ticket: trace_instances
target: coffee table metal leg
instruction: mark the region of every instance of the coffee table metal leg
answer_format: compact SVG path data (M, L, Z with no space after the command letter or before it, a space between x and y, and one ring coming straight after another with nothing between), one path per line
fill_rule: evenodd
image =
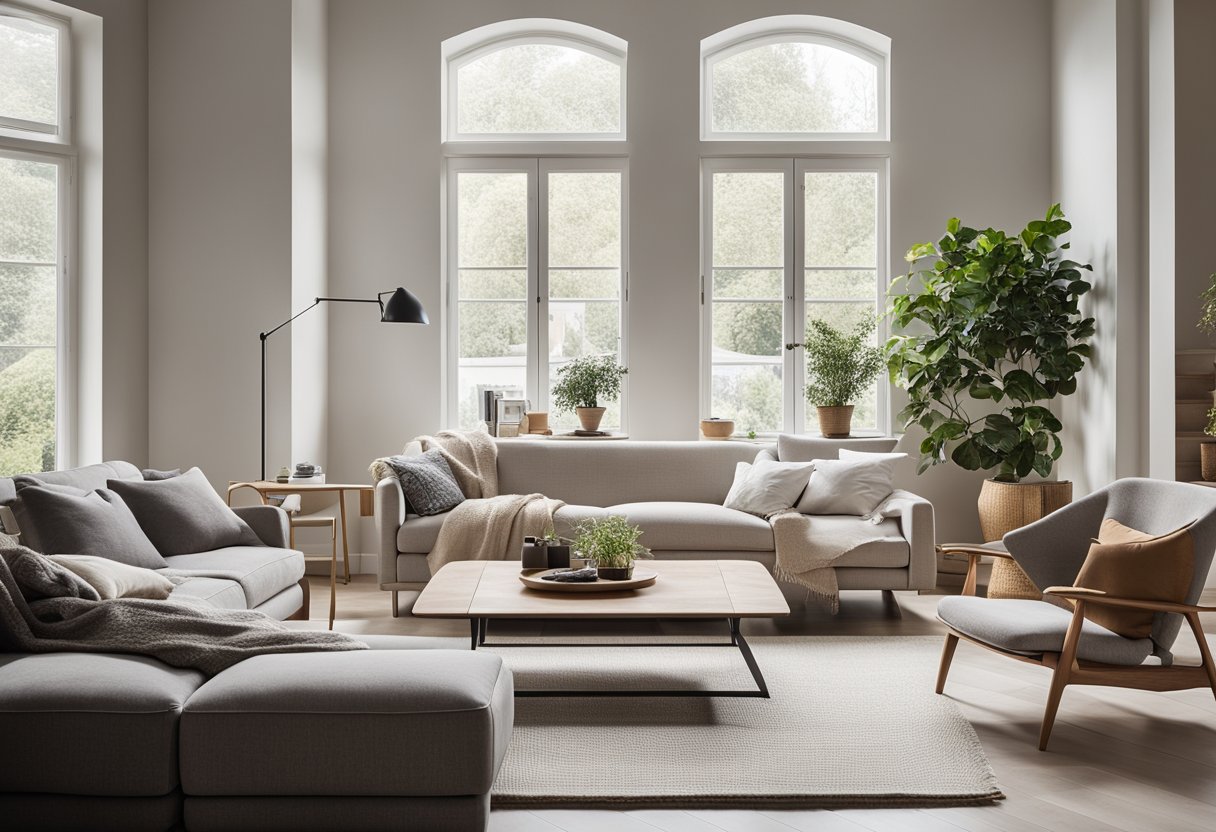
M731 636L733 641L740 651L751 674L758 687L759 695L763 698L771 698L766 682L750 647L742 635L740 627L741 622L739 618L732 618L730 622Z
M469 619L471 635L471 649L476 650L481 639L481 633L480 629L481 625L481 619L473 617Z

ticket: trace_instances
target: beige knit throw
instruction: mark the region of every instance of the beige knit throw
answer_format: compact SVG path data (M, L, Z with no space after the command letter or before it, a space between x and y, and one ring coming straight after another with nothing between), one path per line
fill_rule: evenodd
M498 496L497 447L493 439L486 430L458 431L445 430L433 435L418 436L413 442L418 442L424 452L436 447L440 449L465 497L473 499ZM374 460L369 469L374 481L394 476L385 459ZM408 442L403 453L410 447Z

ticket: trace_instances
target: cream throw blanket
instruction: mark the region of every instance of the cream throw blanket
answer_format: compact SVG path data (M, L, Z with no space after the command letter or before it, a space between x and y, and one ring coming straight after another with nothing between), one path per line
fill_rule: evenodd
M497 447L486 431L444 431L432 436L422 436L417 438L424 452L438 446L449 465L466 499L446 515L435 544L427 557L429 569L432 575L449 562L469 560L505 560L520 557L524 536L541 536L554 525L553 514L565 504L539 494L517 495L498 494ZM372 464L371 473L377 481L393 473L381 459Z
M886 499L873 512L862 519L868 522L847 525L842 528L834 526L830 535L821 531L822 522L815 515L803 515L792 509L775 513L768 518L774 534L775 548L774 578L807 588L808 596L824 604L835 615L839 610L839 588L834 566L840 558L876 537L869 525L880 523L885 518L899 515L909 500L903 497L894 496Z

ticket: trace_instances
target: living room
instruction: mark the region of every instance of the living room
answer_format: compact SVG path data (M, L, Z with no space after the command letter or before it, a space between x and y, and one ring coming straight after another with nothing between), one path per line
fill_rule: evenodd
M1216 218L1214 3L1204 0L186 0L0 0L0 520L5 534L0 662L0 827L16 829L329 829L370 830L1209 829L1216 799L1216 670L1208 644L1216 630L1216 264L1204 245Z

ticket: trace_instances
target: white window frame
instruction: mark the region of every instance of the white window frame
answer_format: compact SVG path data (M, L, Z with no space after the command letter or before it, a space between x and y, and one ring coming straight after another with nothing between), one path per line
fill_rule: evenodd
M702 40L700 68L700 112L701 140L708 141L888 141L890 137L890 38L867 28L839 19L810 15L782 15L750 21L730 28ZM712 123L712 99L713 67L721 61L751 49L786 42L824 45L853 55L875 66L877 71L877 125L873 132L736 132L714 131Z
M0 138L25 139L40 143L49 142L70 146L72 133L71 81L72 77L71 54L71 30L69 22L64 18L5 3L0 3L0 18L9 17L31 21L58 29L57 110L57 124L30 121L0 114Z
M474 29L442 42L441 83L441 142L625 141L627 133L627 41L592 27L564 20L541 18L529 18L503 21ZM507 48L527 44L557 45L579 50L620 66L620 129L614 132L600 133L462 133L458 128L458 76L461 67L488 54Z
M527 280L527 346L525 397L540 411L551 408L548 386L549 350L548 336L549 269L565 270L563 266L552 267L548 258L548 199L547 176L552 173L577 172L616 172L621 174L621 241L619 307L620 313L620 362L628 367L629 233L629 165L626 157L458 157L445 159L444 261L443 320L444 328L444 380L442 424L454 425L459 413L459 396L458 197L458 175L465 172L496 172L527 174L528 214L526 270ZM628 375L623 380L621 399L621 431L627 432Z
M889 282L888 156L818 157L796 157L708 157L702 159L701 290L701 385L700 407L701 419L723 414L712 413L713 242L713 175L724 172L781 172L784 176L784 203L783 344L800 341L806 325L805 258L805 199L803 192L806 172L860 171L876 173L876 252L874 298L876 313L884 310ZM806 403L803 395L806 368L804 349L785 349L782 358L783 386L783 424L780 432L801 434L806 432ZM878 435L888 435L891 429L890 408L890 386L880 378L877 385L876 430ZM876 334L880 344L888 337L887 321L881 319ZM736 435L741 435L749 426L737 425ZM774 432L762 432L763 436L773 436Z

